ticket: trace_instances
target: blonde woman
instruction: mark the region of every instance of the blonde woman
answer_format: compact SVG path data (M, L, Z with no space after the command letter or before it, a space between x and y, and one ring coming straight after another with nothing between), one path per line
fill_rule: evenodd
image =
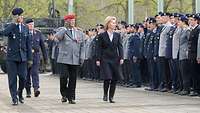
M99 35L97 46L97 60L96 62L97 66L100 66L100 71L101 77L104 81L104 86L103 84L104 92L103 100L108 102L108 95L109 97L109 102L111 103L115 103L115 101L113 101L113 99L115 92L117 80L120 79L121 75L120 77L119 67L122 63L123 65L123 49L120 34L115 32L114 30L115 30L117 24L117 20L116 17L110 16L108 16L105 20L105 32L104 32L100 34ZM108 89L109 91L109 96L108 93Z

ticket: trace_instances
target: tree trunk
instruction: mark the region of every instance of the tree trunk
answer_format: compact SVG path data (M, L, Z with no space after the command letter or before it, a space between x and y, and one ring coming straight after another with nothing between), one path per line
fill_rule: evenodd
M192 0L192 12L195 13L196 11L196 0Z

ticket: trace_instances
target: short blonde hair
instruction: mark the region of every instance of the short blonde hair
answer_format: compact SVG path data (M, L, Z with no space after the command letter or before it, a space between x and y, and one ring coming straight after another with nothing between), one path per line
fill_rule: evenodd
M107 16L104 21L105 22L104 27L105 25L105 30L109 29L108 28L108 24L109 24L111 20L116 20L117 22L117 18L113 16Z

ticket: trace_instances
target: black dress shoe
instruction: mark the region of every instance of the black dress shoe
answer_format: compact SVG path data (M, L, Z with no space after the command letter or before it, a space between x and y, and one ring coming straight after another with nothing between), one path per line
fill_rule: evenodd
M23 104L24 103L24 99L25 98L21 97L19 98L19 102Z
M170 90L166 88L162 88L164 89L160 90L160 92L168 92Z
M61 101L62 103L67 102L67 98L66 97L62 97Z
M183 90L178 90L172 93L176 94L178 94Z
M108 101L108 97L104 95L103 97L103 101Z
M75 104L77 103L73 100L69 100L69 104Z
M113 101L113 98L110 98L109 101L111 103L115 103L115 101Z
M198 93L195 91L191 91L189 95L190 96L198 96Z
M189 91L186 91L184 90L180 92L179 91L178 95L185 96L185 95L189 95Z
M140 85L132 85L128 87L132 88L140 88L142 86Z
M18 99L13 99L12 102L13 107L14 106L18 105Z
M146 91L154 91L154 89L152 88L145 88Z
M26 98L31 98L31 94L28 94L27 92Z
M37 91L34 91L34 96L37 97L40 95L40 91L39 90L35 90Z

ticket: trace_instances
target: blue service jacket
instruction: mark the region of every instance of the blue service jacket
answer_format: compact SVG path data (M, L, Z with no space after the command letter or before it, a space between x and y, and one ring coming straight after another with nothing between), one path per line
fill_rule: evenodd
M128 56L130 60L131 58L132 60L133 56L139 58L141 58L141 47L140 49L141 45L141 40L139 34L135 33L137 34L132 35L129 39L128 50Z
M8 38L7 56L7 60L10 61L17 61L19 62L30 61L32 60L31 43L31 36L30 36L28 28L23 24L21 24L21 32L18 25L14 23L10 23L3 31L0 31L0 36L7 36Z

